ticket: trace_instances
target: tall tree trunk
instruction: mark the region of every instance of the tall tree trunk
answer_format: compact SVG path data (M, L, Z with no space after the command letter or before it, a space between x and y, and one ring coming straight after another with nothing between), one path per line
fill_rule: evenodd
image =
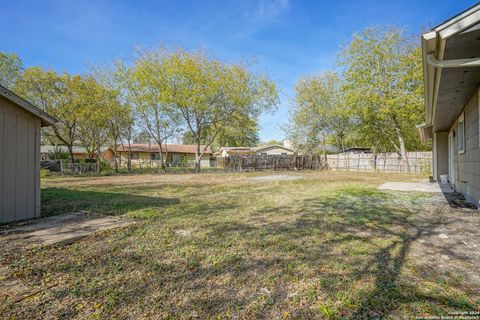
M399 143L399 149L402 160L403 166L405 172L410 172L410 167L407 155L406 147L405 146L405 142L396 118L393 118L394 122L393 120L395 130Z
M325 163L326 165L328 160L328 158L327 160L326 147L326 139L324 135L323 140L323 155Z
M164 161L163 165L166 171L166 163L168 163L168 149L166 141L165 142L165 154Z
M200 143L201 142L197 140L196 144L195 159L195 173L200 173L201 169L200 167L201 161Z
M97 149L97 162L96 160L97 164L96 171L97 175L99 175L101 170L100 171L101 163L102 156L101 153L101 149L100 145Z
M114 139L114 158L115 172L118 173L118 169L117 154L117 147L118 149L117 143L117 139Z
M130 174L132 171L131 156L132 158L131 151L131 137L129 137L128 144L127 162L127 169Z
M373 168L376 172L377 168L377 158L378 154L377 153L377 149L376 147L372 147L373 155Z
M68 150L71 163L74 163L75 161L73 153L73 146L71 144L67 144L67 148Z
M160 159L161 171L164 172L165 172L165 165L163 155L163 149L161 143L158 144L159 161Z

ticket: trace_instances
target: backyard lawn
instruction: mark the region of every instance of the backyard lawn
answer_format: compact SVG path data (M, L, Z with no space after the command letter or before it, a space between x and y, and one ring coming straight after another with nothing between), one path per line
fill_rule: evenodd
M423 176L333 172L306 172L302 173L275 173L117 176L113 177L51 178L42 180L42 213L46 215L83 211L124 216L137 222L133 225L88 236L72 244L11 251L4 243L0 256L0 278L16 277L31 295L21 299L8 295L0 296L0 314L2 318L68 318L80 319L93 318L250 319L254 318L275 319L340 319L405 318L447 314L451 312L480 310L480 295L477 283L479 266L473 260L444 251L436 257L428 238L451 217L469 216L480 221L476 212L450 208L439 200L438 195L377 190L377 186L386 181L409 181L427 178ZM447 256L445 265L439 266L443 254Z

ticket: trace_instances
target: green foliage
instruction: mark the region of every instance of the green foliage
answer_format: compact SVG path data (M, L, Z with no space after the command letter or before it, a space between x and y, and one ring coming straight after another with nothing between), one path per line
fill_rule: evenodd
M145 95L140 92L139 96L151 97L159 106L162 112L173 115L168 117L167 123L174 119L180 119L191 138L197 146L196 159L196 168L200 171L200 161L206 149L218 138L220 142L231 140L231 136L236 136L242 132L231 128L250 127L256 124L256 120L262 112L274 108L279 101L275 84L264 76L253 73L245 66L237 64L226 64L201 52L192 52L179 49L175 50L161 49L146 52L136 61L135 66L136 84L140 85L136 91L147 90ZM200 149L201 144L206 146Z
M369 146L380 151L396 151L404 153L406 149L414 150L423 148L416 134L415 126L424 120L422 71L421 62L421 50L416 43L407 37L400 28L383 28L377 27L367 29L360 33L355 35L353 40L343 51L340 56L340 64L343 68L343 89L346 93L348 102L352 107L357 121L355 139L359 144Z
M262 145L268 146L273 145L283 145L283 141L279 140L271 139L273 140L271 140L264 142L259 143Z
M117 113L120 105L117 99L117 95L115 91L100 84L96 79L91 76L85 76L79 80L75 89L76 93L74 102L77 106L76 116L78 117L77 127L78 133L76 136L92 159L95 153L99 153L100 148L107 142L111 128L110 125L110 120L113 114Z
M295 86L295 91L294 106L290 113L291 123L287 129L287 133L298 150L307 153L319 153L321 145L325 146L329 137L332 137L331 142L340 149L343 149L346 137L351 124L351 111L347 108L343 92L341 90L341 83L337 74L332 72L301 78ZM322 151L326 152L325 147Z
M0 52L0 85L1 85L12 90L19 79L20 79L23 68L23 64L20 58L14 53L8 53Z
M350 44L345 47L339 56L339 64L342 69L341 76L332 72L300 78L295 87L295 96L289 124L284 127L289 137L300 152L319 153L321 144L329 144L341 150L348 146L370 147L375 152L397 151L405 160L407 150L425 150L429 147L422 144L417 136L415 126L424 120L422 66L421 49L398 28L378 28L367 29L355 35Z
M57 125L45 128L44 133L48 140L58 142L67 146L72 147L77 137L78 108L76 90L81 80L81 76L72 76L66 73L59 74L53 70L46 70L41 67L32 67L26 69L23 73L21 79L15 84L15 91L20 95L26 98L38 106L44 111L56 117L59 121ZM73 162L73 156L71 153L71 159Z
M63 160L69 159L69 155L68 152L66 152L59 148L55 148L53 151L49 151L47 155L47 158L50 160L65 159Z
M278 103L276 85L265 76L254 72L246 65L225 63L202 52L162 48L141 53L131 66L116 60L111 66L95 66L91 73L81 76L62 73L36 66L23 70L21 60L14 54L0 54L0 83L13 85L16 92L59 120L55 126L45 128L42 141L68 146L70 161L74 162L72 148L74 144L81 144L87 151L91 160L103 144L112 143L116 151L119 144L128 146L141 133L147 135L140 137L142 141L156 141L161 155L164 143L169 139L184 134L185 139L197 145L196 163L198 170L201 158L208 146L217 147L224 145L255 145L258 141L258 117L262 112L273 110Z

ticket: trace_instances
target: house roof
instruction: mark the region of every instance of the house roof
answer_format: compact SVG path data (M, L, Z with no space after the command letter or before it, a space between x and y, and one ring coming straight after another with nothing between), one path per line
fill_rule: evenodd
M67 146L61 145L57 146L49 145L44 145L39 148L41 148L40 152L43 153L55 152L56 150L60 150L64 152L68 152L68 150ZM84 147L78 146L73 146L72 150L74 155L75 154L86 154L88 153ZM103 153L112 149L109 147L101 147L100 151Z
M171 144L167 144L163 146L164 150L169 153L178 153L195 154L196 149L196 145L189 145ZM147 152L149 153L154 152L158 152L158 146L154 144L150 145L146 144L131 144L131 152ZM128 146L126 145L123 147L119 147L118 150L120 152L128 152ZM210 147L207 147L205 154L212 154L212 151ZM202 151L206 147L202 145L200 147Z
M370 148L362 147L351 147L353 148L349 148L345 150L345 152L358 151L366 151L370 152L371 150Z
M241 151L248 151L254 149L251 147L222 147L219 149L226 151L236 151L234 150Z
M1 96L10 101L25 111L38 118L41 120L41 125L46 126L55 125L58 121L57 119L51 116L33 104L17 95L8 89L0 85L0 96Z
M254 148L254 151L257 152L263 151L274 148L278 148L286 150L286 151L295 152L293 149L289 148L286 147L281 145L275 144L276 145L272 145L262 146Z
M422 35L423 70L424 76L426 123L421 128L426 138L430 135L426 130L431 130L435 132L448 130L451 126L480 85L480 4L476 4L470 8L451 18Z

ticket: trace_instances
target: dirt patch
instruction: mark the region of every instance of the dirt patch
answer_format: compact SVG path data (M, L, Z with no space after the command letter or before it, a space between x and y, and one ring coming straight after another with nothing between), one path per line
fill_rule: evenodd
M300 176L288 175L270 175L266 176L261 176L253 177L248 180L253 181L262 182L275 181L280 181L297 180L301 178Z
M459 283L464 283L474 294L480 294L480 276L478 272L478 266L480 266L480 234L477 229L480 222L480 214L478 210L467 204L462 208L451 205L450 198L455 198L457 204L461 202L462 195L453 192L447 199L441 194L435 195L425 203L423 213L419 215L418 222L422 229L421 235L412 246L411 254L415 262L419 267L419 272L436 273L439 278L446 275L455 275Z

